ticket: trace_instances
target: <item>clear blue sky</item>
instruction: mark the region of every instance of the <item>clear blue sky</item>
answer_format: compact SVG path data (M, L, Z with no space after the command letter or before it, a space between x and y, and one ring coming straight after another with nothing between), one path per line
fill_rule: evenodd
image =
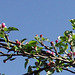
M10 35L10 39L14 41L16 40L14 39L18 39L20 40L24 38L27 38L28 40L29 41L35 38L34 37L37 33L38 35L43 34L45 38L46 37L47 37L52 41L56 40L59 35L62 36L65 30L69 30L73 29L70 27L72 27L70 22L69 21L70 19L75 18L75 0L0 0L0 23L5 22L7 27L16 27L21 31L17 32L11 32ZM24 69L24 62L25 62L24 58L20 57L17 57L17 59L11 62L12 61L7 61L7 63L3 63L3 61L1 61L5 58L4 57L0 58L0 71L1 73L5 73L7 75L21 75L27 71L27 70ZM56 72L52 75L72 75L74 74L64 71L61 73L56 73ZM46 75L46 73L42 72L41 75ZM29 64L33 64L33 60L32 63Z

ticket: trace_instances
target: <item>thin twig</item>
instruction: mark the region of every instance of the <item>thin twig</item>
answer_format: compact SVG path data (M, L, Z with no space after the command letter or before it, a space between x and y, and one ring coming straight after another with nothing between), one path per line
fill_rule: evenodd
M75 72L68 69L68 68L64 68L62 69L70 72L74 74L75 74Z

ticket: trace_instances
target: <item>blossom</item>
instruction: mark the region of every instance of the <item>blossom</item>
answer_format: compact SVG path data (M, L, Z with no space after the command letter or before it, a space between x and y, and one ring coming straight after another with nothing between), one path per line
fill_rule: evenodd
M62 36L58 36L58 38L56 39L61 40L60 37Z

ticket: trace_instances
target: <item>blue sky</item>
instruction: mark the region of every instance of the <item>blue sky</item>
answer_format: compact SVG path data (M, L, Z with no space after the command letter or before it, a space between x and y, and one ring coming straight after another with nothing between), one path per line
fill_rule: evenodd
M70 22L68 21L73 18L74 20L75 16L75 0L0 0L0 23L5 22L7 27L17 27L19 30L19 32L11 32L9 37L11 41L12 40L15 41L15 39L19 39L20 40L24 38L27 38L28 40L29 41L33 39L36 34L41 35L39 34L43 34L44 37L48 37L51 41L55 41L59 35L63 35L64 31L67 30L72 30L72 27ZM21 75L27 71L27 70L24 69L24 62L25 62L24 58L20 57L17 57L17 59L11 62L9 61L6 62L8 63L3 63L3 61L1 61L5 58L4 57L0 58L0 71L1 73L5 73L7 75ZM61 73L56 73L56 72L52 75L65 75L69 74L70 75L74 75L68 72L64 71ZM46 73L42 72L41 75L46 75ZM33 65L33 62L32 63Z

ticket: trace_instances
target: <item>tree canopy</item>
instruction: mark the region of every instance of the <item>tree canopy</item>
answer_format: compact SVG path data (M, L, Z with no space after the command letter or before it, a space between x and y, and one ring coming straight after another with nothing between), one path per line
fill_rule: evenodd
M28 64L31 58L37 61L34 62L34 66L30 65L28 66L28 70L26 74L22 74L25 75L40 75L40 72L44 70L47 74L48 75L52 75L55 71L58 72L63 72L61 71L65 70L74 74L75 74L75 69L74 71L75 65L75 32L74 34L75 26L75 19L71 19L70 21L72 24L72 29L74 30L70 31L71 30L66 30L63 35L64 36L58 36L58 37L55 41L51 41L47 38L45 38L42 34L38 35L35 35L35 40L32 40L28 42L26 42L24 41L28 39L27 38L21 39L23 40L18 40L18 39L14 41L10 40L9 37L9 33L12 31L19 31L19 29L14 27L9 27L7 28L5 24L5 23L0 24L0 48L1 48L5 49L7 53L5 53L2 51L0 51L0 57L4 56L8 57L2 61L5 63L9 60L12 61L16 59L14 56L22 56L27 58L25 58L25 62L24 66L26 70L27 66L27 64ZM45 44L49 43L49 45L47 45Z

